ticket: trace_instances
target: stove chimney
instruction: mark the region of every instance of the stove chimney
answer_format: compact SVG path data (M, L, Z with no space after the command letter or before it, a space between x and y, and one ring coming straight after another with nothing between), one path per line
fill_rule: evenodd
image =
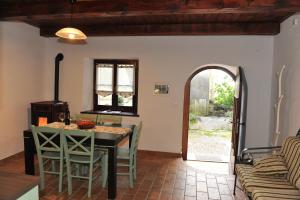
M59 102L59 73L60 61L62 61L64 57L62 53L58 53L55 58L55 78L54 93L54 100L55 102Z

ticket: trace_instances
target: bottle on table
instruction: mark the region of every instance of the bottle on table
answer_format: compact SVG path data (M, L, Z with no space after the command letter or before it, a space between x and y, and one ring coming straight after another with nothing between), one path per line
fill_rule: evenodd
M64 119L65 125L70 125L70 112L68 108L67 107L65 114L65 121Z

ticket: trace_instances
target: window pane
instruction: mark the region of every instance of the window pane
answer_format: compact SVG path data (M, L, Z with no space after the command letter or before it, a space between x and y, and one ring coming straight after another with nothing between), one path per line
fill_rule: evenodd
M118 70L117 75L118 73L117 79L118 77L117 84L117 91L120 92L125 92L134 93L134 66L132 65L123 65L119 64L118 66Z
M118 106L123 106L132 107L133 105L134 85L134 65L124 64L118 64L117 81L118 102Z
M126 97L119 95L118 96L118 106L122 106L131 107L133 106L133 97L132 95L127 97L125 96Z
M104 105L111 106L112 104L112 94L106 96L98 95L98 105Z
M97 67L97 87L97 92L100 91L107 91L112 92L113 90L113 65L111 64L98 64Z
M113 83L113 65L111 64L97 64L97 69L96 67L97 72L96 77L96 92L98 95L98 105L106 105L111 106L112 104Z

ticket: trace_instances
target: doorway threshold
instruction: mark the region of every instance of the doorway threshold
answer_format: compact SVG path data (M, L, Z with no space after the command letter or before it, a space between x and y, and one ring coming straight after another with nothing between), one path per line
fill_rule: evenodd
M196 161L208 162L225 163L230 163L230 156L212 154L212 155L207 154L203 154L199 152L194 152L196 153L188 153L187 158L187 160Z

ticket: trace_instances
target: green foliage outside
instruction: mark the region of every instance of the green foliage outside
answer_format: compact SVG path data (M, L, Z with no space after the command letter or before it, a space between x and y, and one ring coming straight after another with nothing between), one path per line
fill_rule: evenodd
M189 117L189 126L194 125L192 124L196 124L197 120L197 115L193 113L190 112Z
M124 103L124 98L122 96L118 95L118 105L123 105Z
M234 91L234 87L229 85L229 84L225 82L225 83L220 84L216 84L215 89L215 91L216 95L214 99L214 103L218 106L222 106L226 109L231 109L233 104Z

